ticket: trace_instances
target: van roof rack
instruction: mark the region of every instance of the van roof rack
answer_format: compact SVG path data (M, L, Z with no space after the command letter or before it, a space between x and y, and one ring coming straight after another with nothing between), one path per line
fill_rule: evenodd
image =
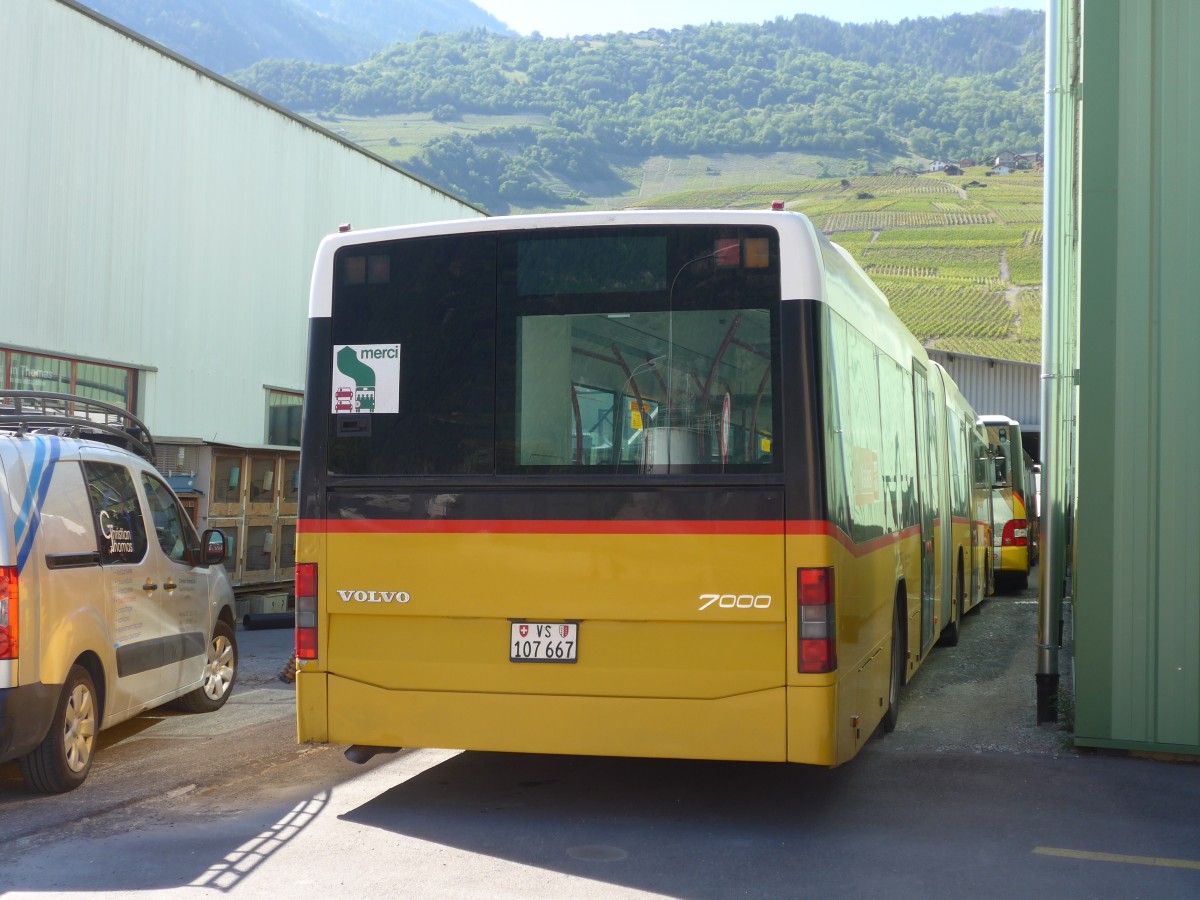
M0 430L23 433L54 434L65 437L92 439L122 448L135 453L155 464L155 448L153 439L146 425L129 411L116 405L85 397L70 394L35 390L0 390Z

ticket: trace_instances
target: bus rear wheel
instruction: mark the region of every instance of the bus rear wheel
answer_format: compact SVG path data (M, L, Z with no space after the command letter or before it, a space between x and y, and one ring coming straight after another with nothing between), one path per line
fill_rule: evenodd
M906 642L904 638L903 619L899 598L894 606L891 668L888 693L888 708L884 715L882 722L885 733L891 733L897 725L899 713L899 692L904 680L904 667L906 651Z
M964 595L963 572L962 560L960 558L958 566L958 574L952 601L951 621L943 631L939 642L942 646L951 647L957 646L959 642L960 631L959 624L963 615Z

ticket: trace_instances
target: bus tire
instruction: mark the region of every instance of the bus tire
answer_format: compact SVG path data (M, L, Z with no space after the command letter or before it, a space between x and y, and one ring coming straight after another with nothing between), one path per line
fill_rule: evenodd
M961 555L958 562L957 580L952 600L952 608L951 621L943 631L939 642L942 646L951 647L957 646L959 642L960 632L959 624L963 615L964 592L963 587L963 565Z
M882 719L884 733L892 733L898 722L900 689L904 682L907 643L904 638L904 621L901 611L900 598L894 605L891 670L889 678L888 707Z

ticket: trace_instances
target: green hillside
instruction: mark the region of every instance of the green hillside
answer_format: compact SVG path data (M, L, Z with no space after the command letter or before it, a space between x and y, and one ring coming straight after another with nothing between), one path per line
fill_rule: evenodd
M1004 148L1021 153L1041 149L1042 15L1013 12L854 27L800 14L760 25L713 25L668 31L549 40L501 37L481 32L422 36L353 67L267 61L237 75L238 80L438 186L496 213L645 206L764 208L777 199L806 214L854 253L890 299L899 316L930 348L1032 362L1040 360L1041 174L992 175L986 167L970 168L966 175L891 175L901 165L924 171L931 158L988 160Z
M990 175L987 167L977 167L957 176L934 174L790 180L684 191L652 198L634 205L661 208L767 208L775 200L809 216L815 224L852 253L889 299L894 311L928 348L1033 363L1040 362L1041 332L1042 172Z
M1005 148L1018 152L1040 149L1042 129L1044 15L1017 11L1004 14L911 19L894 24L844 25L804 14L755 25L722 24L556 40L503 37L483 31L430 35L392 46L355 67L269 59L231 76L248 88L324 124L354 119L379 136L384 121L398 124L380 153L429 181L498 214L529 208L563 209L591 205L591 198L643 196L644 160L788 155L805 166L779 176L889 171L896 162L988 157Z

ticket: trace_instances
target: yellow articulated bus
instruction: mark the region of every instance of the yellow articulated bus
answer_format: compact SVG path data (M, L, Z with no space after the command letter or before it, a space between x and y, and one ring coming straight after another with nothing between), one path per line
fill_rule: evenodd
M852 758L877 728L895 727L901 688L961 612L978 577L967 530L939 524L970 515L969 408L856 263L801 215L780 211L633 211L503 217L333 234L319 246L312 282L297 554L298 735L301 741L353 744L356 757L399 746L596 755L782 761L834 766Z
M942 631L941 643L950 647L958 643L960 618L995 591L992 564L992 501L990 455L987 431L966 399L945 370L934 362L934 367L941 377L941 390L945 400L945 414L941 420L937 446L945 446L951 458L942 471L945 482L941 491L942 511L940 521L950 521L952 525L947 554L941 554L944 542L940 538L934 542L942 583L950 585L950 591L941 591L943 621L948 623Z
M1023 448L1020 423L1004 415L985 415L978 418L985 430L993 461L992 488L993 540L993 565L997 580L1006 582L1019 589L1027 588L1030 569L1037 561L1037 516L1034 498L1033 460Z

